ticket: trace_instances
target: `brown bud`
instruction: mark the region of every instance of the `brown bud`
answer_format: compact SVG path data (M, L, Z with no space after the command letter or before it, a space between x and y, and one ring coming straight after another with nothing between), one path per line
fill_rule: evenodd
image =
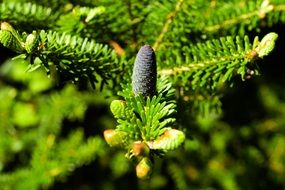
M132 148L132 152L134 156L146 156L148 155L150 150L149 151L149 147L145 143L140 141L136 141L135 143L134 141Z

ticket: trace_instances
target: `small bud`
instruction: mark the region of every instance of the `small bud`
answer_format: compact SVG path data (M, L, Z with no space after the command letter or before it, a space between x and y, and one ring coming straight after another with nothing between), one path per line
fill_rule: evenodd
M2 22L1 25L1 31L6 31L11 33L15 39L18 39L16 40L20 42L18 43L23 43L21 38L19 34L10 24L6 22Z
M5 22L1 22L1 30L3 30L8 31L13 33L14 31L15 33L15 30L9 23Z
M172 150L173 150L179 147L185 140L185 135L182 131L174 129L169 129L165 131L163 135L162 135L156 140L149 142L148 143L148 144L151 149L160 149L165 151Z
M0 43L4 44L2 45L13 50L17 52L21 52L24 50L23 47L24 46L21 38L17 31L8 23L6 22L1 22L0 39Z
M150 175L152 172L152 163L148 157L144 157L138 164L136 167L136 174L138 178L143 179L147 179Z
M106 142L111 146L116 146L123 147L125 144L128 136L126 132L110 129L104 131L104 137Z
M0 33L0 43L7 48L12 49L14 51L18 52L22 52L24 50L21 43L11 34L11 32L3 30L1 30Z
M132 79L132 86L133 92L135 95L142 94L144 97L151 96L155 95L156 91L157 72L156 59L154 51L149 45L143 45L145 46L141 47L137 55L134 65Z
M113 100L110 105L110 109L114 116L114 117L118 118L122 118L125 114L125 108L126 106L125 101L121 100Z
M25 50L26 48L27 53L31 53L35 50L38 45L38 36L36 32L32 32L34 33L29 34L26 39L25 46Z
M256 52L257 52L259 57L262 58L265 56L266 56L274 49L276 40L277 40L278 36L276 33L271 32L271 33L268 34L264 36L260 43L259 44L256 48Z
M132 150L132 154L135 156L148 156L150 150L149 149L149 148L146 143L139 141L137 141L133 143Z

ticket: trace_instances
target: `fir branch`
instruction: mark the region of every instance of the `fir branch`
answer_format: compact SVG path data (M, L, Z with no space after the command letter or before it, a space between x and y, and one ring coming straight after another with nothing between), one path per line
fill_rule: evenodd
M70 1L62 0L40 0L42 1L34 0L21 0L21 2L30 2L35 4L35 3L42 6L47 7L49 7L53 9L54 10L59 10L59 9L63 10L67 7L71 6L71 2ZM17 2L19 0L13 0L13 1ZM6 1L12 1L10 0L3 0ZM86 1L83 2L86 3ZM77 3L79 3L78 1ZM81 1L80 3L82 3ZM69 6L66 6L67 5Z
M284 1L280 1L280 2L277 0L276 2L272 2L274 3L273 6L273 10L268 14L266 18L267 20L267 25L270 26L274 25L275 24L281 23L285 23L285 6Z
M141 140L148 141L157 139L161 135L165 132L166 128L171 126L175 119L171 117L174 112L175 114L174 93L174 89L171 89L171 85L167 81L166 79L158 80L158 95L151 98L149 96L145 102L143 95L134 96L132 90L130 86L124 86L124 90L118 93L120 96L124 97L125 101L123 111L124 114L118 114L113 111L113 114L118 117L118 121L119 125L117 127L118 130L126 132L131 140L132 141L136 141Z
M94 73L98 74L102 79L103 85L108 80L118 67L116 64L116 56L113 50L109 49L106 45L96 43L95 41L65 34L61 34L56 32L49 32L41 31L39 35L40 36L38 50L34 52L34 55L42 60L47 69L49 69L48 62L53 62L55 65L58 71L64 73L65 76L70 76L70 79L76 81L83 77L87 77L90 81L92 85L93 84L98 81L95 76Z
M3 21L9 22L15 24L20 28L24 30L32 31L35 27L39 29L44 29L51 28L54 23L58 17L59 13L52 11L52 9L47 7L41 6L34 3L29 3L15 2L11 1L13 2L2 2L0 5L0 20Z
M268 0L264 0L262 1L251 1L247 2L241 6L236 7L236 6L227 4L214 12L208 16L205 23L204 32L208 33L212 33L216 32L230 28L235 25L240 25L235 29L243 36L246 26L248 29L253 28L259 29L257 28L261 25L261 21L263 21L263 28L265 24L271 26L279 21L284 22L283 16L278 16L284 14L285 9L284 4L280 4L277 2L272 2ZM270 19L275 16L275 20Z
M5 189L34 189L47 188L51 186L54 182L54 181L66 176L76 169L76 168L93 160L99 155L101 154L104 148L104 144L100 137L95 137L91 138L84 142L83 137L83 133L80 131L75 131L66 139L58 142L55 136L51 134L45 138L38 139L37 144L33 153L32 158L30 163L30 167L21 168L11 173L0 173L0 186Z
M55 94L51 94L47 96L43 96L37 100L38 108L39 114L46 115L40 119L38 125L39 125L38 136L45 136L50 133L55 134L59 134L62 125L61 121L65 118L72 120L79 119L83 118L89 102L87 94L80 93L75 89L74 85L68 85L61 91ZM54 110L59 110L61 111L54 112Z
M258 74L257 68L253 68L254 64L258 58L262 58L264 55L263 51L264 49L268 50L270 47L270 51L265 54L267 54L273 49L277 35L272 33L265 36L263 43L259 43L257 36L255 39L253 45L250 42L248 37L246 35L243 40L238 36L234 39L231 37L221 38L218 40L213 40L203 43L199 43L195 46L183 48L183 52L174 52L175 58L170 61L166 64L161 65L162 69L157 72L162 75L178 76L178 77L182 75L186 80L180 85L187 86L188 81L191 81L191 85L193 89L206 86L208 88L212 89L227 81L229 81L233 75L240 74L243 80L246 78L247 74ZM270 43L270 45L265 43L266 39L273 34ZM262 46L263 50L259 50Z
M160 44L161 43L163 39L165 34L168 32L169 28L169 26L172 22L178 12L179 12L184 1L185 0L178 0L177 5L176 3L175 9L172 13L171 11L167 16L167 19L163 26L163 27L153 46L154 49L157 50L159 48Z
M116 57L115 52L105 45L97 43L93 40L89 40L88 38L79 38L81 37L51 31L47 32L43 30L38 33L34 32L27 36L25 34L21 35L7 23L1 23L0 40L2 44L11 49L15 49L19 52L22 53L31 58L31 64L29 70L35 70L41 65L45 67L48 73L50 73L51 62L53 64L58 72L63 74L68 80L76 81L88 78L93 86L93 87L98 80L95 75L95 73L102 78L101 85L105 84L112 75L119 67ZM41 63L34 64L36 58L40 58Z
M135 17L132 10L132 4L131 0L129 0L125 1L125 2L127 9L128 15L132 23L133 22L134 22ZM137 27L135 24L132 28L131 26L132 33L131 34L133 35L131 35L133 39L133 41L135 44L136 47L137 39L137 33L136 29L137 31Z
M76 6L74 7L73 7L68 11L61 15L57 21L57 25L55 28L56 31L67 33L73 35L77 35L82 37L95 39L98 42L107 42L111 37L109 33L109 29L108 26L110 21L107 19L109 16L106 12L106 7L102 6L92 7L82 7ZM100 27L100 30L96 30L96 32L93 31L95 27L99 29Z
M109 129L104 131L104 137L107 143L111 146L127 149L127 157L135 161L137 165L136 167L137 177L143 179L148 178L152 169L152 161L155 155L160 155L171 150L177 149L185 141L185 135L181 130L172 129L175 119L173 116L176 107L174 97L175 90L171 88L171 84L167 82L166 78L161 78L158 82L158 96L149 97L145 100L141 93L136 96L133 94L130 86L124 86L124 90L118 93L125 100L114 100L111 104L111 110L113 114L117 119L118 124L116 129Z
M257 31L264 27L270 27L275 24L284 22L284 13L283 9L284 1L274 0L276 1L258 1L240 1L208 3L199 1L195 2L184 2L181 6L178 13L177 11L174 19L172 19L170 24L166 25L168 32L163 33L163 40L161 40L159 50L166 51L169 49L179 49L190 44L204 41L212 36L219 37L229 35L237 35L244 36L246 31L255 29ZM156 32L158 27L164 27L166 22L161 19L155 18L155 15L150 15L149 19L146 20L144 32L148 34L145 38L149 41L153 41L154 36L156 37L155 41L158 40ZM158 13L164 17L166 11L162 11L167 3L164 3L163 5L155 7L161 9ZM171 11L171 8L167 7L167 11ZM152 33L147 33L148 29L152 31ZM206 14L201 14L202 11Z
M124 46L128 49L136 49L137 45L141 43L145 43L141 36L142 30L142 26L145 20L151 12L153 3L148 0L134 1L120 1L104 0L100 0L96 5L105 6L106 8L106 13L104 19L108 21L107 24L108 31L106 31L109 35L109 40L114 41L119 44L123 44L119 46L124 47Z
M152 4L151 2L147 0L143 0L139 2L134 1L130 0L128 0L124 2L125 7L126 7L128 17L130 28L130 33L132 40L132 44L129 44L134 48L136 48L139 44L139 42L140 34L142 30L141 28L142 24L148 16L148 13L149 15L151 9L149 8Z

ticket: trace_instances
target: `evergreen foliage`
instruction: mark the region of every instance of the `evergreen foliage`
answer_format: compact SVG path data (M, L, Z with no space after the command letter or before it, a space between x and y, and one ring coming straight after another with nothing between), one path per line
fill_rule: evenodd
M285 0L223 0L219 1L213 0L170 0L166 1L134 0L115 1L111 0L82 1L42 0L2 0L0 4L0 141L0 189L6 190L69 189L189 189L281 189L285 187L284 114L284 67L278 65L278 58L283 57L284 47L282 43L284 38Z
M1 2L0 15L2 21L6 21L10 23L14 23L21 28L25 30L32 30L31 23L38 28L45 29L43 28L48 28L52 27L52 23L56 21L58 14L54 12L52 12L52 9L48 7L44 7L40 5L34 4L36 3L27 2L7 1Z

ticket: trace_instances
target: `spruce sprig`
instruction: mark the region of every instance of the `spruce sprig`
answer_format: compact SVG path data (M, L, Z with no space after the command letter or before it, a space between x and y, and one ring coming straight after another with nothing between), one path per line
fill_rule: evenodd
M125 148L127 151L126 157L133 160L137 163L136 169L138 178L146 178L150 175L154 157L156 155L160 156L169 151L176 149L181 146L185 139L185 135L182 131L172 128L175 124L176 120L174 116L176 112L175 95L174 97L175 91L167 80L166 78L159 78L157 87L159 94L156 96L144 98L142 94L135 96L130 85L124 86L124 90L118 93L124 100L114 100L111 104L111 111L117 120L118 124L115 129L111 129L105 130L104 135L106 142L111 146Z
M76 81L83 77L88 78L92 84L98 81L94 73L98 74L102 79L104 84L109 79L112 73L118 68L116 64L116 56L113 50L109 49L107 45L100 44L86 38L83 38L66 34L61 34L56 32L48 31L50 32L41 31L39 35L39 43L38 50L34 52L35 56L39 57L43 62L47 69L49 69L48 62L53 62L59 72L61 72L72 79ZM107 69L110 72L106 72Z
M208 89L214 89L218 87L222 84L229 81L234 75L239 74L243 80L249 75L254 75L258 74L258 69L256 63L258 59L262 58L272 51L275 45L275 41L277 38L277 34L273 33L268 33L259 43L258 37L255 38L252 44L247 36L243 38L238 36L234 38L230 36L208 41L191 46L183 47L182 52L179 50L174 50L172 57L168 54L162 56L158 53L158 60L164 60L165 56L169 59L162 65L160 65L161 69L157 72L161 75L172 76L175 82L179 82L179 85L185 86L189 86L193 89L206 87ZM266 53L262 52L266 50ZM173 63L177 63L174 66ZM264 43L266 41L269 43ZM180 79L182 75L182 80Z
M38 32L35 31L28 35L23 32L21 36L18 31L13 28L9 23L5 22L1 23L0 41L4 46L20 53L26 57L30 57L31 63L28 69L30 70L34 70L40 67L41 65L45 67L48 73L50 73L51 64L55 66L58 72L64 74L66 78L75 82L87 78L94 87L99 80L96 75L101 77L101 85L107 83L107 80L111 78L112 74L119 68L118 61L114 51L110 49L107 45L101 44L87 38L82 38L77 36L73 36L69 34L62 33L51 31L46 31L42 30ZM37 58L41 61L41 63L33 64ZM105 71L109 69L109 73Z
M256 1L246 1L245 3L236 5L236 2L228 2L223 6L221 6L206 17L205 18L204 26L204 31L208 33L214 33L221 32L225 34L235 34L239 33L240 35L244 35L246 31L251 30L255 30L259 31L261 27L267 26L271 26L276 23L285 21L284 18L285 9L284 5L284 1L277 1L261 0ZM237 27L231 27L235 25Z
M185 141L185 136L183 132L172 128L175 124L176 119L175 119L174 115L176 111L175 94L175 90L171 88L171 83L168 82L166 78L160 78L156 81L156 63L155 54L153 50L150 46L146 45L141 48L137 55L134 66L132 80L132 86L129 84L123 86L123 90L118 93L124 100L113 100L110 106L112 112L118 123L116 129L111 129L105 130L104 135L106 142L111 146L115 146L124 148L128 150L127 157L131 159L135 159L137 163L136 170L138 178L145 178L149 176L151 172L154 155L163 153L178 148Z
M114 115L117 119L118 123L116 130L125 132L128 136L127 138L132 141L152 141L156 139L160 136L170 127L174 125L175 119L172 114L175 114L175 90L170 86L171 84L164 78L158 79L158 90L159 94L157 96L149 97L145 100L142 94L135 96L132 92L130 85L124 86L124 90L117 94L121 96L125 99L123 100L114 100L111 104L111 110Z

